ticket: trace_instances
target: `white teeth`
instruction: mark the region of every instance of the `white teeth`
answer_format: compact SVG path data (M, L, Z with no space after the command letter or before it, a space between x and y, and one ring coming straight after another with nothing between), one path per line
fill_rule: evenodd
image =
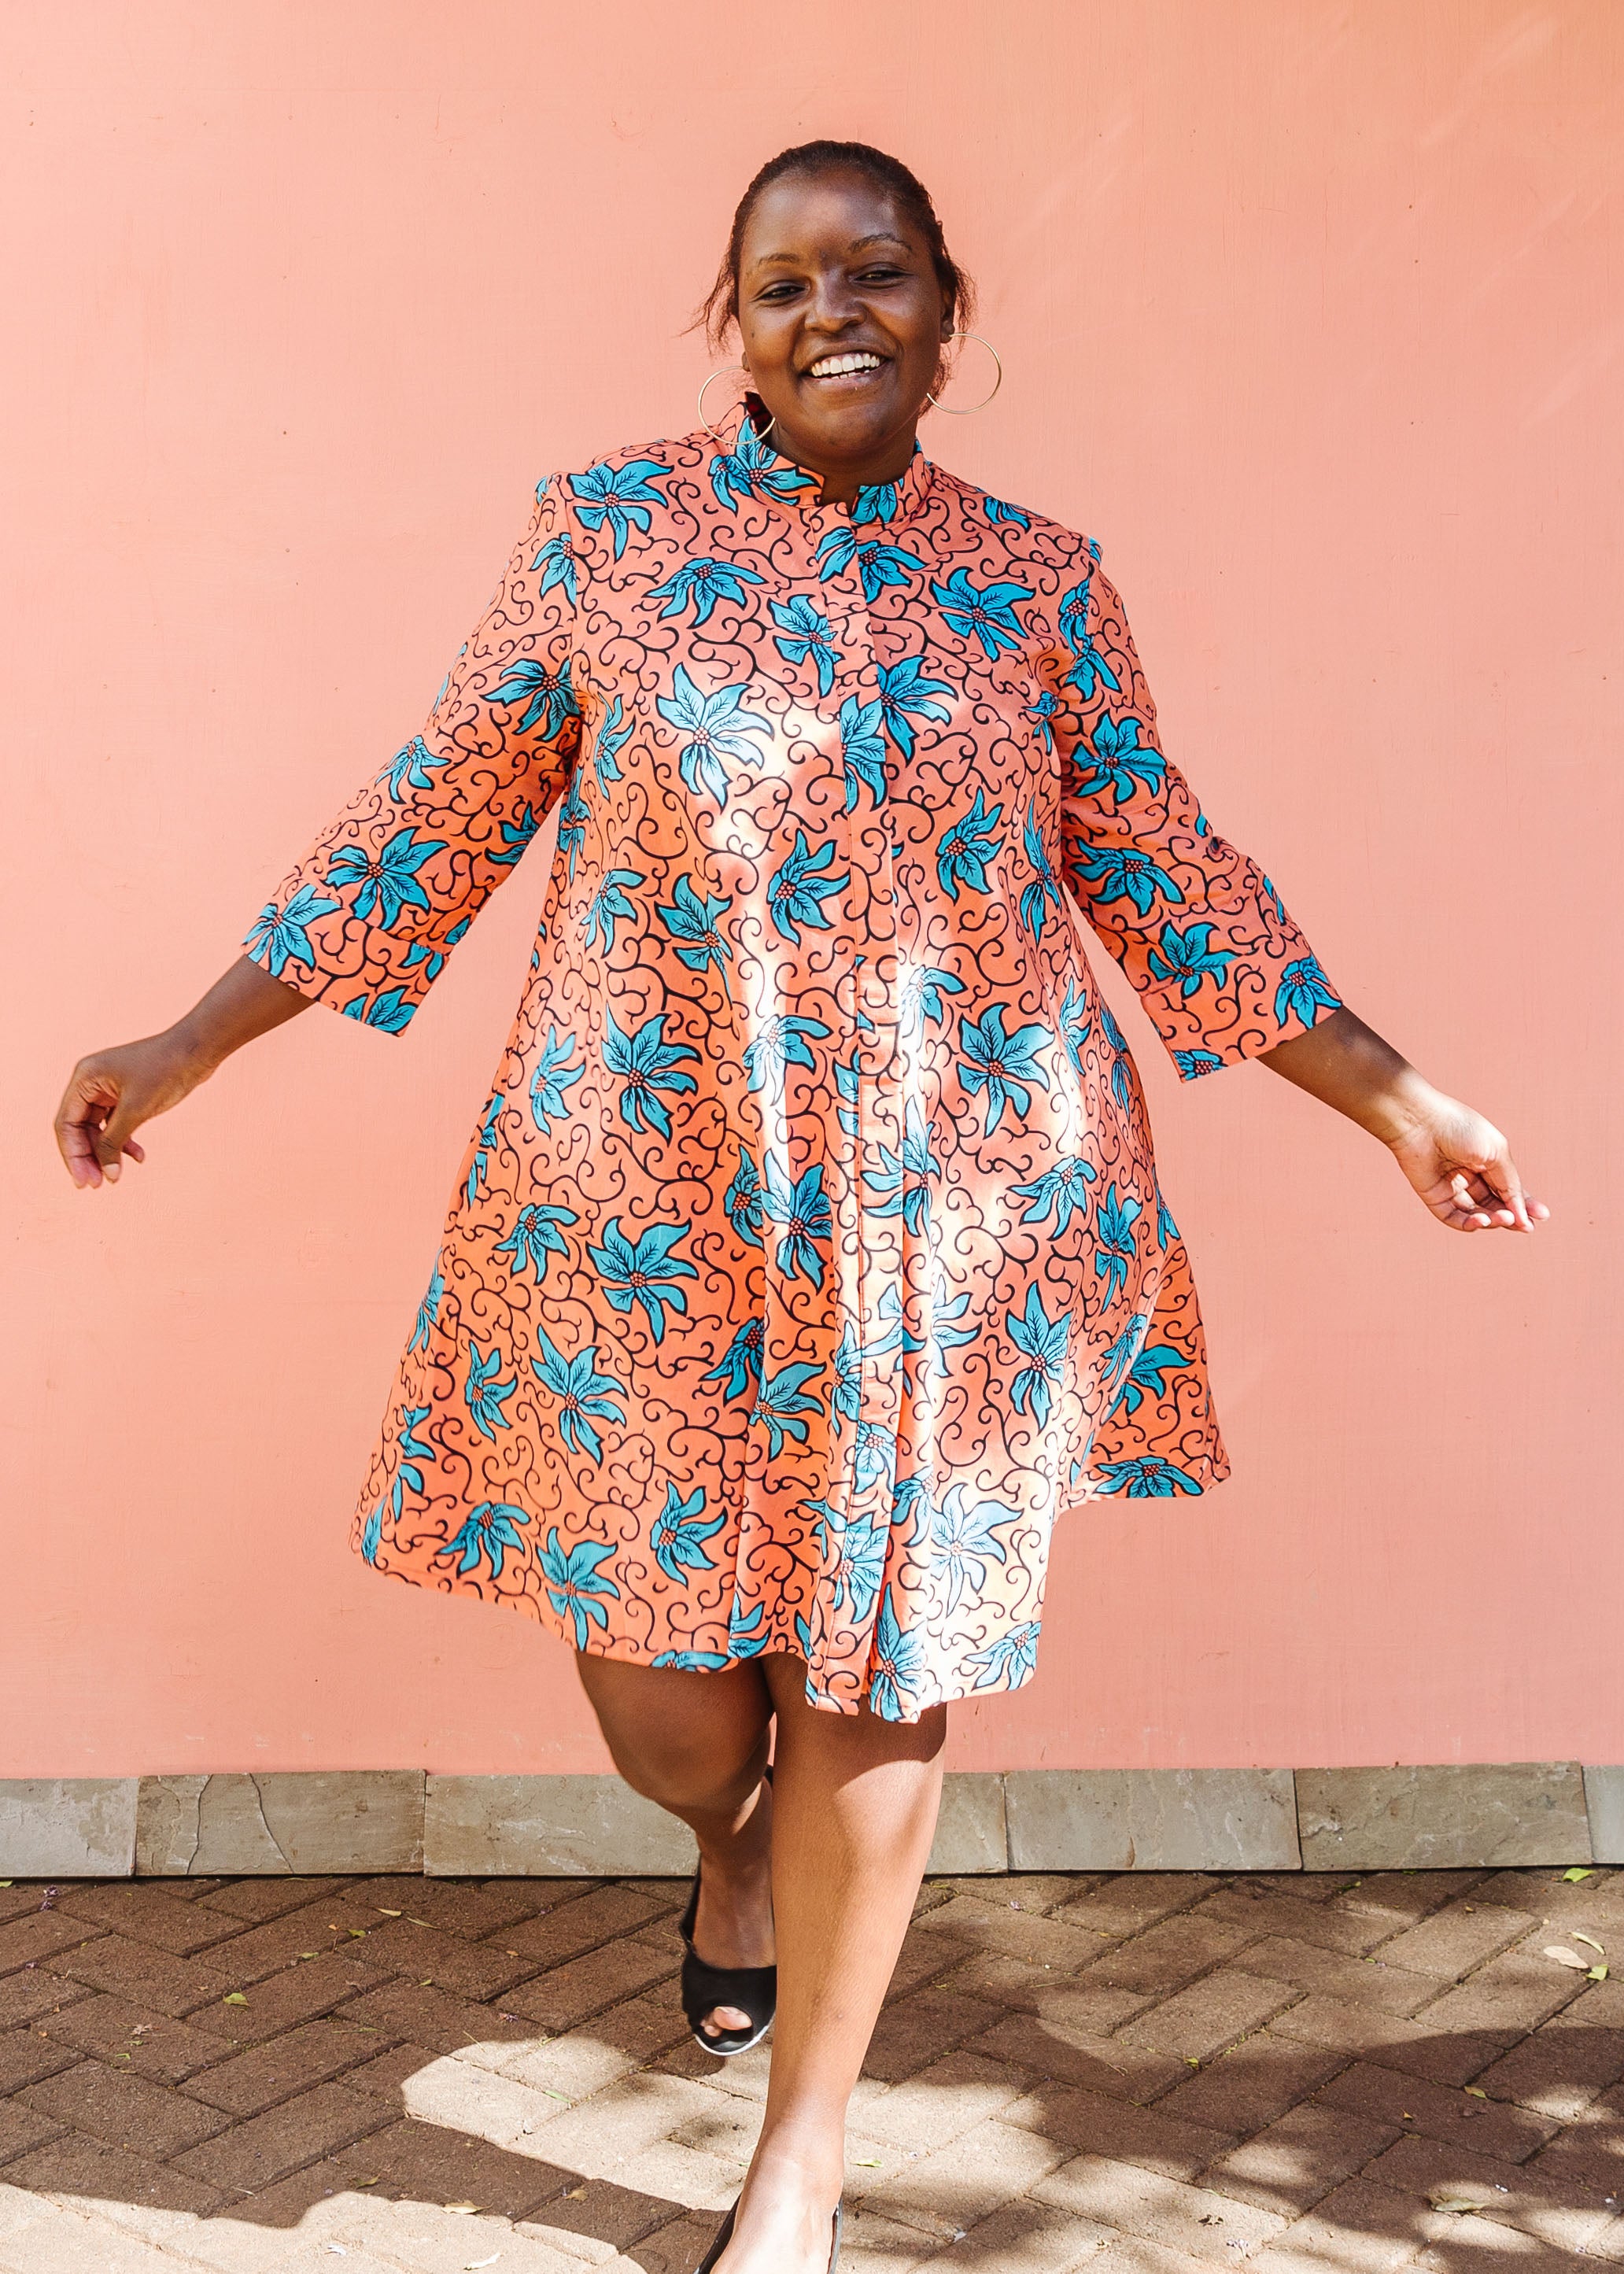
M832 376L879 368L883 359L869 353L854 353L822 358L809 368L812 376Z

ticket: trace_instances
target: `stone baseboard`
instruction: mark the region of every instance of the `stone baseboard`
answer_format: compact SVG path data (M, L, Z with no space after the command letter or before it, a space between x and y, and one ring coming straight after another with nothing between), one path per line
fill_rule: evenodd
M1543 1763L1380 1768L1044 1771L949 1774L929 1871L953 1876L1029 1871L1285 1871L1624 1864L1624 1767ZM692 1841L681 1826L612 1776L437 1776L413 1770L0 1781L0 1879L409 1872L444 1876L674 1876L691 1869Z

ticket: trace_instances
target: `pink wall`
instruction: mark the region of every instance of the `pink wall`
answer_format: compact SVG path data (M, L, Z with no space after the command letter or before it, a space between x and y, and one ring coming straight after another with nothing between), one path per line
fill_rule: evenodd
M319 822L416 727L500 569L539 471L689 424L705 350L683 333L744 178L781 143L826 132L891 144L933 184L1009 372L996 408L929 437L947 464L1096 533L1125 592L1168 735L1222 827L1267 862L1353 1001L1434 1075L1503 1121L1555 1220L1538 1241L1451 1239L1427 1221L1375 1146L1254 1066L1182 1091L1135 1018L1167 1179L1200 1271L1236 1480L1199 1503L1105 1503L1059 1541L1040 1679L1018 1698L958 1711L960 1766L1624 1758L1617 1411L1617 887L1624 17L1613 0L809 0L801 7L271 0L87 4L10 14L0 152L9 341L4 410L10 862L4 1190L11 1241L0 1774L407 1765L468 1772L602 1766L565 1650L519 1619L379 1582L346 1546L352 1494L518 986L545 880L538 854L489 909L403 1043L313 1013L262 1043L166 1123L118 1191L76 1196L45 1135L59 1084L79 1051L167 1023L231 957L243 924Z

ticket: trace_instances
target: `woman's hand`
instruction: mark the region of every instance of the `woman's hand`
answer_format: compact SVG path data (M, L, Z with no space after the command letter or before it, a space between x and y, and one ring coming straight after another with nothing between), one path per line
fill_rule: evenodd
M1262 1063L1353 1119L1386 1144L1431 1213L1448 1228L1468 1232L1495 1229L1530 1231L1550 1215L1545 1204L1528 1199L1504 1135L1482 1116L1432 1088L1399 1053L1344 1005L1315 1027L1262 1054Z
M1505 1136L1485 1118L1461 1103L1434 1091L1429 1104L1401 1134L1387 1141L1402 1171L1432 1214L1448 1228L1467 1232L1494 1229L1530 1231L1550 1214L1545 1205L1526 1195Z
M59 1150L76 1186L84 1189L118 1180L124 1156L140 1163L146 1156L133 1133L147 1120L176 1106L240 1046L310 1007L310 999L270 975L245 956L234 964L192 1011L164 1033L94 1054L76 1065L56 1116L55 1133Z
M76 1186L85 1189L118 1179L124 1156L141 1163L147 1156L132 1133L146 1121L179 1103L211 1069L191 1061L172 1031L100 1052L80 1060L69 1081L56 1118L55 1131L59 1151Z

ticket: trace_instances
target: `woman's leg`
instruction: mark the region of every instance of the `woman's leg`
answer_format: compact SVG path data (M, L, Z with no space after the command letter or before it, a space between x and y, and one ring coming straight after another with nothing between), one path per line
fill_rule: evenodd
M805 1665L795 1657L758 1659L777 1715L771 1880L780 1975L770 2082L763 2128L721 2274L825 2274L832 2210L842 2187L846 2112L910 1918L933 1836L940 1794L946 1708L934 1708L912 1725L818 1711L805 1700Z
M576 1656L580 1677L620 1775L633 1788L680 1818L695 1832L702 1861L701 1898L693 1936L697 1953L714 1967L756 1967L774 1962L771 1874L772 1795L762 1781L773 1706L757 1662L745 1661L717 1672L697 1673L646 1667L583 1653ZM706 2019L710 2032L748 2027L748 2015L723 2006Z

